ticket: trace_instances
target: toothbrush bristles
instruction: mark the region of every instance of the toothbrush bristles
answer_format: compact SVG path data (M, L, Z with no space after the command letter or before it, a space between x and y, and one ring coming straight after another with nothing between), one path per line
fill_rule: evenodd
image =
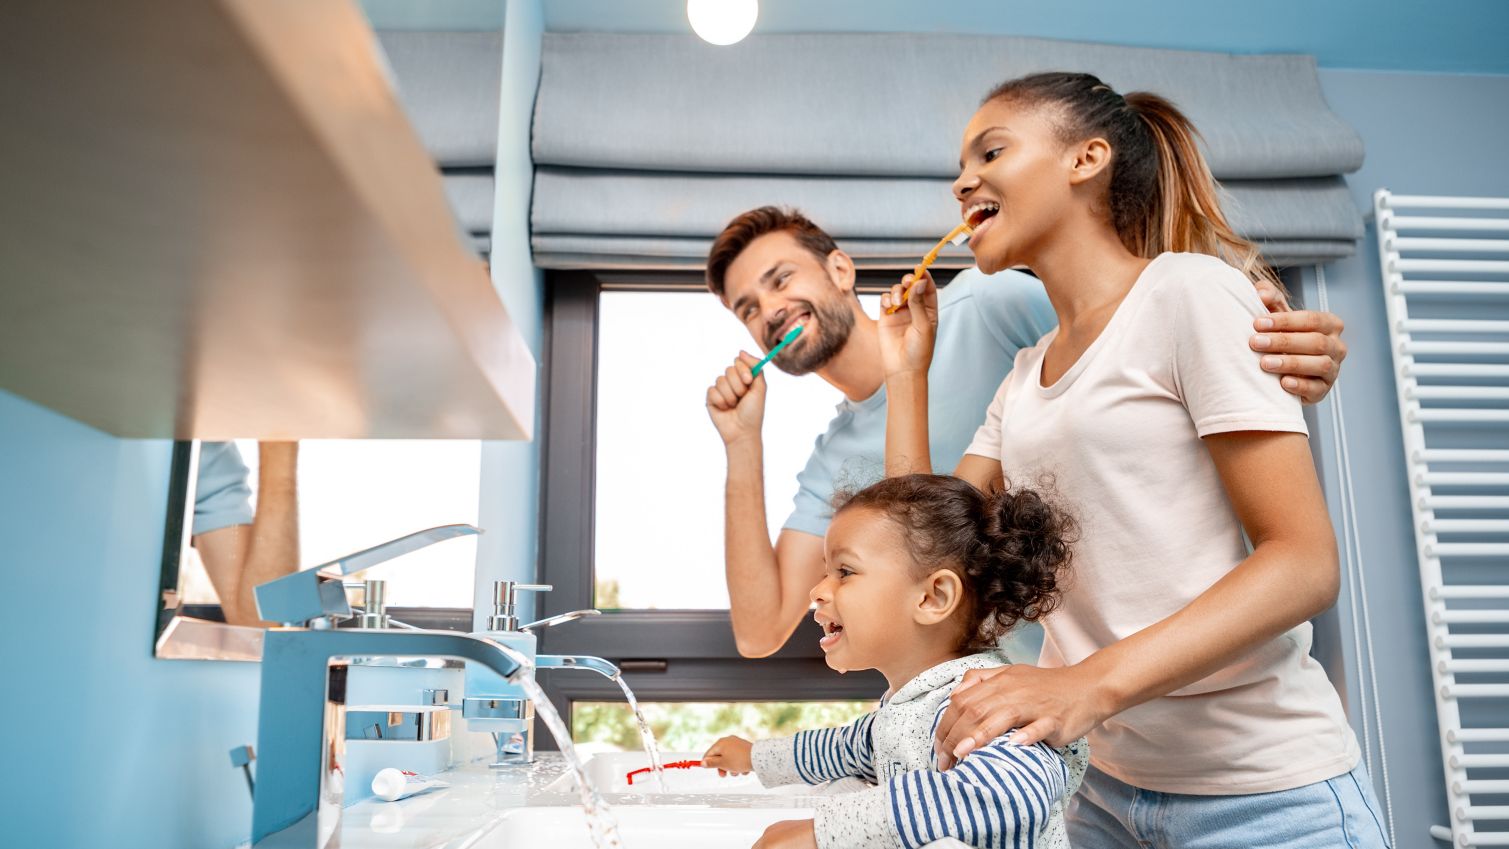
M939 253L945 244L961 245L973 234L973 229L967 221L959 225L939 242L935 247L924 256L921 262L913 270L913 282L906 287L902 294L900 303L892 305L886 310L886 314L893 314L899 310L901 306L908 302L912 287L933 262L937 260Z

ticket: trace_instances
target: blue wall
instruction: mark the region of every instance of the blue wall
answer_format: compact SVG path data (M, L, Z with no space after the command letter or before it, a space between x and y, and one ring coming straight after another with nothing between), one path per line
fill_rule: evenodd
M534 99L539 77L543 14L540 0L508 0L504 27L498 156L496 171L492 264L492 280L511 316L540 362L543 331L543 274L532 265L529 235L529 215L533 173L530 144ZM543 393L537 392L536 439L531 442L484 442L482 452L482 486L479 523L487 532L479 539L474 622L476 628L484 628L493 581L505 579L531 581L535 578L538 524L540 407ZM530 616L533 599L529 597L520 615Z
M5 590L0 596L0 667L6 676L0 714L6 765L4 844L33 847L230 847L250 834L250 800L242 777L229 766L228 749L255 740L258 667L248 664L160 661L152 658L153 622L165 516L171 443L117 439L0 390L0 568Z
M1325 267L1330 307L1344 318L1349 351L1340 385L1345 413L1373 633L1384 734L1399 847L1429 846L1428 826L1447 823L1442 769L1425 634L1424 613L1417 565L1373 222L1369 214L1367 237L1356 255ZM1503 141L1509 134L1509 76L1477 76L1321 70L1322 85L1331 107L1363 136L1367 149L1365 167L1346 178L1360 211L1370 211L1372 193L1379 188L1412 194L1509 196L1509 170L1502 166ZM1335 441L1324 406L1317 441L1334 518L1338 520L1334 469ZM1349 709L1355 726L1361 732L1355 656L1348 648ZM1351 639L1353 613L1345 587L1339 604L1344 638ZM1313 280L1307 280L1305 296L1309 306L1317 299ZM1375 775L1375 784L1383 791L1382 775Z
M541 0L359 0L370 21L379 29L503 30L502 72L492 240L491 277L510 315L539 362L543 329L543 275L532 263L529 240L529 211L533 175L530 142L534 97L538 82L544 15ZM537 439L531 443L483 442L479 524L486 532L479 541L475 591L477 628L484 627L493 581L508 579L531 581L535 578L539 448ZM526 593L524 615L532 611L533 598Z
M760 0L756 32L939 32L1001 34L1111 43L1124 45L1241 53L1294 52L1313 54L1325 67L1509 74L1509 5L1499 0L1401 0L1267 0L1241 3L1204 0L1159 0L1155 3L1100 0L1054 3L1037 0L820 0ZM552 0L546 6L545 26L552 31L688 32L685 0Z

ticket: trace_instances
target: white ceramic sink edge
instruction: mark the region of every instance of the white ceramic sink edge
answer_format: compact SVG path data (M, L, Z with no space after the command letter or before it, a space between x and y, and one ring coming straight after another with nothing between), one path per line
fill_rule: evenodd
M768 826L778 821L812 818L813 810L794 808L736 809L701 806L636 806L616 805L611 812L618 825L623 849L749 849ZM551 849L594 849L582 808L527 807L505 812L491 830L473 845L478 849L515 849L547 846Z

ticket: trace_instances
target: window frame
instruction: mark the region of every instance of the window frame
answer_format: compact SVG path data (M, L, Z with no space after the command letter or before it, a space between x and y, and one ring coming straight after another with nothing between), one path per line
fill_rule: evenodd
M706 291L700 273L566 270L546 272L542 439L538 580L555 588L538 596L539 617L594 607L594 555L597 349L600 296L603 291ZM608 612L540 632L540 653L598 655L624 668L624 677L641 701L813 701L878 699L885 687L884 678L874 671L841 676L827 667L818 644L820 629L808 618L782 648L767 658L751 659L738 655L728 611L670 609ZM571 701L621 700L617 686L604 678L575 671L541 670L541 684L569 724ZM867 289L882 285L869 279ZM540 737L541 748L552 743Z

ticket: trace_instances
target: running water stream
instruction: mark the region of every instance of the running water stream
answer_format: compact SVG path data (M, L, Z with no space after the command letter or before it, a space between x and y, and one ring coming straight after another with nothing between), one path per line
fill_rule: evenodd
M667 792L664 776L664 769L655 737L631 689L618 673L610 677L621 689L629 706L634 713L644 748L648 756L651 771L657 790L663 794Z
M568 729L548 698L535 680L532 668L524 671L515 681L534 704L537 716L543 720L557 743L563 756L573 772L594 846L598 849L622 849L617 823L609 807L588 779Z

